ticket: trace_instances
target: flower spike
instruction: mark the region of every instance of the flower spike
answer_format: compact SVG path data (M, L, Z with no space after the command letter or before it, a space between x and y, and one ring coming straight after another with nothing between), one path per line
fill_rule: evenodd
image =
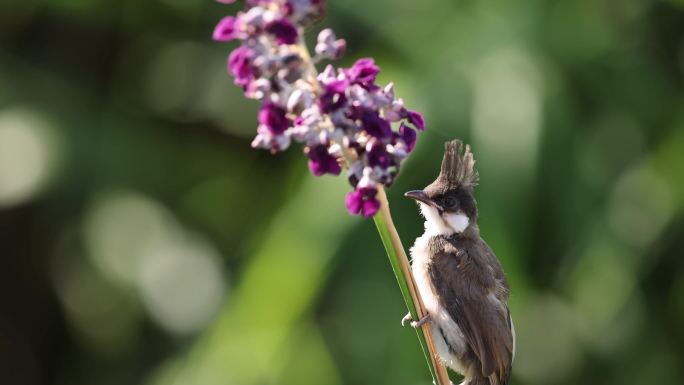
M235 84L243 88L246 97L262 101L258 116L257 134L252 143L253 147L266 149L274 153L287 149L292 142L302 143L308 162L308 166L313 175L320 176L325 174L338 175L346 167L349 181L354 190L347 195L346 205L350 213L367 217L373 216L380 206L376 196L380 185L390 186L398 174L402 162L415 147L417 132L425 130L425 121L420 113L405 108L402 100L396 98L393 83L383 87L375 84L380 68L371 57L359 59L349 68L336 68L329 64L322 73L317 73L315 63L324 60L333 60L341 58L346 48L346 41L338 38L331 29L323 29L318 35L314 57L310 56L301 35L307 26L323 17L326 3L322 0L246 0L246 10L220 20L213 33L214 40L221 42L240 41L240 46L230 53L227 66ZM230 4L235 0L216 0L221 3Z

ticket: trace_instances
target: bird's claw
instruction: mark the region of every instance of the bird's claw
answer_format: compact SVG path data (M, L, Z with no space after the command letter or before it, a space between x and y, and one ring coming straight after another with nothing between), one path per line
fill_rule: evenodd
M403 327L407 321L409 321L409 325L415 329L416 329L422 326L430 320L430 315L428 314L421 318L420 320L416 321L413 320L411 315L410 312L402 319L401 323Z
M409 312L402 318L401 323L402 327L406 325L404 324L408 321L409 322L413 322L413 320L410 312Z

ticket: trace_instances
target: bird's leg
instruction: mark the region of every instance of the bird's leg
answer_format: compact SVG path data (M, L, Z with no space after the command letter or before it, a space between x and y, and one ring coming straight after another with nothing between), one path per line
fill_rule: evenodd
M427 314L419 320L417 321L411 321L410 325L415 329L416 329L422 326L426 323L430 321L430 314Z
M403 327L408 320L410 325L410 326L414 328L418 328L420 327L430 320L430 316L431 315L427 314L419 320L418 321L414 321L411 316L410 312L406 314L406 316L402 319L401 323Z

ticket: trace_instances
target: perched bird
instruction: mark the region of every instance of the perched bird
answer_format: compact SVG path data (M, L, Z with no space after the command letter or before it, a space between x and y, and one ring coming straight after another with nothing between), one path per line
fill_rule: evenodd
M416 240L411 252L413 273L428 314L423 319L410 322L414 328L430 322L435 345L441 358L447 366L460 373L465 377L462 385L508 385L515 348L515 334L507 303L509 287L501 266L494 253L481 237L477 223L478 213L472 188L478 183L478 175L474 167L475 162L469 147L458 140L445 143L445 152L438 178L423 190L409 191L404 196L416 200L425 219L425 233ZM402 321L411 320L409 313Z

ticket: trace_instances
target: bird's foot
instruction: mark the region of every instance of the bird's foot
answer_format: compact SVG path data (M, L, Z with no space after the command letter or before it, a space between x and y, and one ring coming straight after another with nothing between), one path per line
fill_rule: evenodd
M411 321L410 325L415 329L416 328L418 328L422 326L426 323L430 321L430 315L428 314L417 321Z
M411 315L410 312L406 314L406 316L402 319L401 323L403 327L407 321L409 321L409 325L414 328L418 328L422 326L430 320L430 315L428 314L421 318L420 320L416 321L413 320Z
M409 312L402 318L401 323L402 327L406 325L404 324L407 322L412 322L413 320L410 312Z

